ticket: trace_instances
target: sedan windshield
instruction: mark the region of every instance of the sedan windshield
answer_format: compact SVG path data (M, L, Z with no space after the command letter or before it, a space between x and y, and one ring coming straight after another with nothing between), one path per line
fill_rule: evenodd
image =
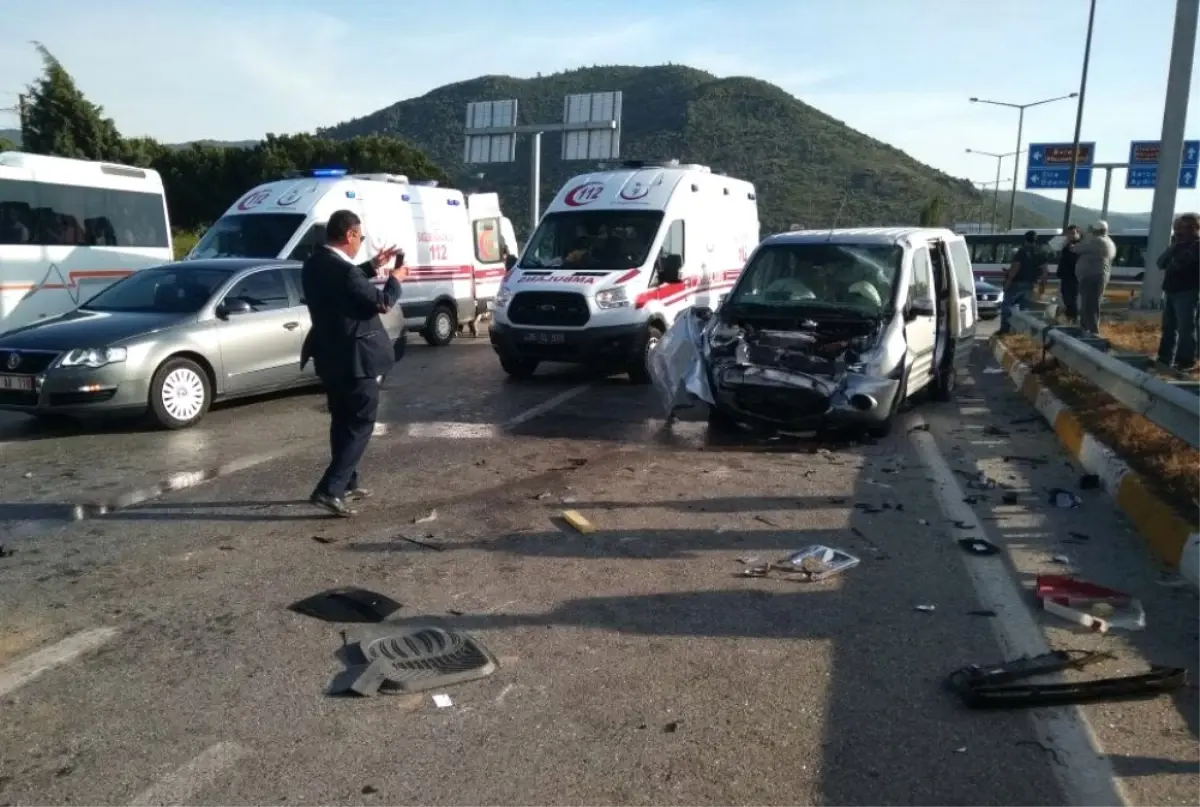
M901 265L902 249L894 245L818 243L768 245L760 249L746 269L724 306L757 305L777 307L808 307L846 309L869 315L880 315L890 306Z
M227 215L218 220L203 236L189 255L187 259L204 259L234 257L265 259L281 257L284 249L305 218L304 214L261 213L262 214Z
M187 314L197 313L231 275L231 271L215 269L190 269L185 264L171 267L148 269L137 272L109 286L82 305L80 309L97 312L130 313Z
M588 211L552 213L543 217L522 258L519 268L566 268L588 270L612 270L636 268L644 264L663 217L661 212L637 211Z

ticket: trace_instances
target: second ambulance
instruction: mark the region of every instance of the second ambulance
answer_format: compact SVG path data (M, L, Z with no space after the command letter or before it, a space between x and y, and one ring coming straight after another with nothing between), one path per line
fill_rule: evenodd
M760 239L755 189L752 183L713 173L707 166L672 163L625 162L620 168L574 177L558 192L495 300L490 339L505 372L517 378L532 376L541 362L588 364L627 373L635 383L649 383L648 355L679 314L696 304L716 309L739 275L748 255Z

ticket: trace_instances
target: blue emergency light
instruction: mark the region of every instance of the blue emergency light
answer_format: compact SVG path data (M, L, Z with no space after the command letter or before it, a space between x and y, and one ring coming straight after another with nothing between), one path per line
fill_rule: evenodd
M327 178L342 177L348 174L347 169L341 168L310 168L305 173L308 177L317 178Z

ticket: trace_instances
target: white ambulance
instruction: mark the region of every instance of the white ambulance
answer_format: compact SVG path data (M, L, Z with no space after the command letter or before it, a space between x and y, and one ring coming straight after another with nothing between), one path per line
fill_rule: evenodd
M626 373L637 383L649 383L647 356L680 313L697 304L716 309L760 239L755 188L751 183L713 173L707 166L671 163L625 162L620 168L574 177L557 194L497 296L489 338L505 372L517 378L531 376L542 361L590 364Z
M365 262L379 250L394 244L404 250L410 271L400 302L408 330L420 332L431 345L444 346L455 337L460 323L474 322L494 300L505 275L501 241L515 249L516 240L511 222L502 215L496 193L464 195L461 191L437 187L435 182L409 182L405 176L386 174L348 174L345 169L321 168L307 170L303 175L258 186L239 199L201 238L187 259L234 257L305 259L325 240L325 227L332 212L345 209L355 212L363 222L364 244L356 262Z

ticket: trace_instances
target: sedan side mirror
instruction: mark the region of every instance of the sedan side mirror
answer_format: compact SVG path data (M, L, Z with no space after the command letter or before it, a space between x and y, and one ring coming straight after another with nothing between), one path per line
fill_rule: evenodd
M233 315L252 313L253 309L249 302L241 298L234 297L232 298L226 298L223 302L219 304L215 312L218 317L222 319L226 319Z
M917 299L910 302L907 308L906 315L906 321L911 321L919 317L932 317L936 315L934 304L927 299Z

